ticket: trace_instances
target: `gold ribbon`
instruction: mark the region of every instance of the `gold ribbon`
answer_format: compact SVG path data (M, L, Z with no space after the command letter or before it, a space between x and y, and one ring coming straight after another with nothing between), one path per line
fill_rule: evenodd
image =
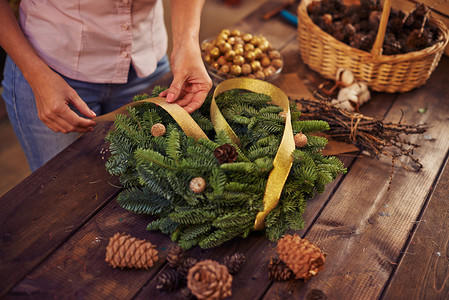
M254 227L255 230L260 230L264 228L265 220L267 216L277 205L286 180L290 172L293 161L292 153L295 148L291 119L290 106L288 98L282 90L267 82L259 80L244 78L236 78L224 81L217 86L214 92L210 110L211 112L211 119L217 132L222 130L226 132L233 142L240 146L240 141L237 136L229 125L216 104L215 97L219 94L232 89L242 89L250 91L269 95L272 99L272 103L277 105L284 109L286 116L284 132L279 148L273 162L273 169L269 175L266 186L263 201L265 209L257 214ZM180 126L187 136L194 137L195 139L204 138L208 139L206 135L190 115L180 105L167 103L165 99L160 97L133 102L110 113L98 117L94 119L96 122L109 121L114 121L117 114L127 114L127 107L133 107L145 103L153 103L160 106L168 112Z
M114 121L117 114L127 114L127 108L136 106L140 105L144 103L152 103L157 105L161 107L169 113L179 125L186 135L194 138L197 140L200 138L208 139L207 135L206 135L190 115L182 107L177 104L173 103L167 103L165 98L159 97L153 97L155 98L146 99L138 101L133 102L107 114L94 118L94 121L98 122L107 121Z
M215 96L225 91L233 89L242 89L258 93L266 94L270 96L273 104L280 106L286 113L285 126L282 139L276 155L273 162L273 169L270 173L266 184L264 198L263 197L264 210L257 214L254 227L255 230L263 230L266 216L277 206L285 183L290 171L293 161L292 153L295 149L295 145L291 120L290 103L288 98L282 90L275 86L267 82L259 80L244 78L235 78L224 81L218 85L214 92L211 107L211 119L214 124L214 128L220 130L225 130L229 135L233 141L238 139L219 110L215 102Z

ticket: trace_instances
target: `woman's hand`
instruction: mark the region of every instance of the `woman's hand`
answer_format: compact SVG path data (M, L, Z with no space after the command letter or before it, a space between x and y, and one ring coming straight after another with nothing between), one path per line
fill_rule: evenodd
M204 66L198 44L193 44L191 45L186 45L180 48L175 52L172 53L171 66L174 78L170 88L162 92L159 96L166 97L167 102L175 102L184 108L189 113L191 113L200 107L204 101L208 93L212 86L212 82Z
M92 128L96 123L92 120L81 117L68 106L71 105L79 111L83 115L89 118L94 118L96 115L78 95L75 90L70 87L62 77L50 69L47 69L41 76L37 76L29 81L34 93L38 112L39 119L48 127L54 131L63 133L74 132L83 132L92 131Z
M201 53L198 40L200 24L201 11L204 4L204 0L193 0L189 1L181 0L171 0L171 14L173 42L173 49L171 57L171 66L174 78L170 88L159 95L166 98L167 102L175 102L184 108L187 112L191 113L201 106L212 86L212 82L206 70L201 57Z

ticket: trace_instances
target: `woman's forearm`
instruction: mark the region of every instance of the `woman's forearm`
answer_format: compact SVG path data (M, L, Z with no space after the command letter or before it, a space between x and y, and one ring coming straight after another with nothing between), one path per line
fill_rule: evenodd
M204 4L204 0L193 0L189 1L181 0L171 0L171 18L173 42L173 47L174 51L185 45L193 43L198 44L200 24L201 14L202 9Z

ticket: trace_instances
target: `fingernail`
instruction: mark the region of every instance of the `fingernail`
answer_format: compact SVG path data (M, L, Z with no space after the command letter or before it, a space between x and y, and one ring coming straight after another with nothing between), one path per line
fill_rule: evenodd
M173 102L175 97L174 93L168 93L167 97L166 98L167 102Z
M91 112L95 117L96 115L96 113L95 112L91 110Z

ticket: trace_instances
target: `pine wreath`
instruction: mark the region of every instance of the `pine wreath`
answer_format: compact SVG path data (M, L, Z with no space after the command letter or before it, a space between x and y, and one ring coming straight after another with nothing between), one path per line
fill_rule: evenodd
M110 144L111 155L105 165L110 174L117 175L125 188L116 199L123 208L135 213L152 215L157 218L148 224L147 230L160 230L185 249L198 245L203 248L213 247L238 236L246 237L253 230L256 216L263 208L263 197L268 176L273 167L273 161L282 138L285 120L279 113L284 109L272 104L268 95L240 90L231 90L218 95L215 99L220 110L241 141L240 147L233 143L223 131L215 132L209 116L212 97L208 97L202 107L191 115L209 138L196 140L187 136L169 114L160 107L149 103L127 109L129 115L117 115L114 128L105 138ZM296 148L292 154L294 161L278 204L267 216L264 229L268 238L273 241L278 240L288 229L299 230L305 225L302 216L306 206L306 200L325 190L325 185L346 171L342 163L335 157L322 155L320 151L328 143L325 138L312 134L330 129L326 122L318 120L299 120L300 114L295 105L291 104L293 134L302 133L307 136L307 143L304 147ZM235 161L224 162L213 154L217 148L226 144L233 146L237 153ZM189 188L190 180L199 177L206 181L204 192L196 193ZM158 122L166 126L166 133L161 136L152 136L151 127ZM164 88L156 87L152 96L157 96ZM145 99L148 95L135 96L134 101Z

